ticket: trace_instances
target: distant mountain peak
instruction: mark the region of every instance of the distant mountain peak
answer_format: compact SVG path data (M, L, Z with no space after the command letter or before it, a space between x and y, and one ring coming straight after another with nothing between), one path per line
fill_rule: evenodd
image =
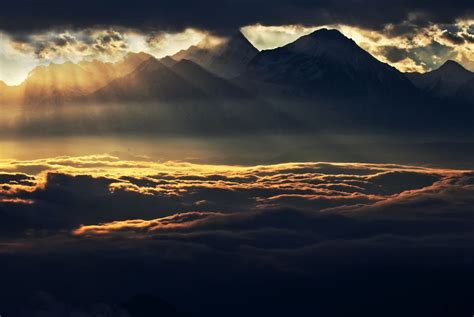
M463 72L472 73L459 63L453 60L448 60L437 69L438 71L457 72Z
M314 38L319 38L329 40L350 40L342 33L339 30L333 29L322 28L315 31L308 35Z
M194 86L199 88L202 91L211 96L221 98L232 98L230 99L238 98L249 97L248 93L234 85L229 81L214 74L192 61L184 59L175 64L171 69Z
M126 54L121 62L128 63L134 63L134 64L142 62L147 60L153 56L144 52L134 53L136 52L130 52Z
M136 58L147 59L153 56L149 54L144 52L128 52L125 56L125 58Z
M279 55L278 59L285 57L292 58L298 55L302 58L310 57L316 59L308 62L316 72L317 68L315 62L322 63L335 63L359 69L367 69L377 64L378 68L382 63L377 60L366 51L360 47L351 39L347 37L337 30L333 29L320 29L301 37L295 41L277 49L264 51L264 55L273 54L276 58L275 54ZM392 68L383 63L382 68ZM325 68L325 65L319 65L318 68Z
M161 62L161 63L168 67L171 67L177 63L177 61L171 57L169 56L165 56L167 57L164 57L158 60Z
M178 61L173 65L169 68L171 69L181 75L182 75L182 72L199 72L199 74L205 73L214 76L216 76L211 73L198 64L190 60L186 59L181 59L183 60Z
M243 34L239 31L232 34L226 38L219 41L212 41L208 38L204 39L200 44L191 47L186 50L183 50L171 57L178 61L184 59L188 59L198 64L213 73L226 78L233 78L244 72L248 63L258 54L258 50L251 44ZM210 43L214 44L211 47Z
M237 46L241 47L244 46L253 50L257 50L256 49L245 36L240 30L229 34L223 37L208 37L208 36L203 39L196 45L189 47L192 49L203 49L211 51L217 51L220 49L226 49L231 46Z
M184 67L182 66L191 67L196 67L203 68L194 62L190 60L186 59L179 60L181 61L176 62L174 66L177 67Z
M160 70L167 67L164 65L159 61L153 57L150 57L144 61L136 68L135 72L141 72L145 71L146 72L152 72L158 70Z
M474 79L474 73L469 71L456 61L448 60L437 69L423 74L416 73L407 75L417 87L432 94L434 96L442 98L454 96L459 88L467 82Z
M234 31L229 33L228 36L228 38L239 39L244 41L248 41L244 34L239 30L234 30Z
M70 76L77 76L80 74L85 75L86 71L80 66L70 61L67 61L63 63L52 63L45 65L40 65L31 70L27 76L27 80L37 80L41 81L45 80L47 76L49 80L53 73L55 77L61 76L61 80L69 81L74 79L67 77Z
M246 75L252 79L291 88L298 93L310 95L315 94L334 97L340 95L342 91L347 95L369 96L373 98L380 96L384 98L390 94L411 93L415 90L412 84L396 69L386 64L382 63L337 30L321 29L301 37L295 41L282 47L271 50L266 50L259 53L248 66Z
M228 38L228 43L233 43L242 45L242 44L254 50L256 50L256 49L245 36L241 31L239 31L232 33Z
M290 48L293 44L296 47L300 45L303 47L308 49L317 47L321 48L334 49L339 48L344 49L348 47L351 47L360 51L363 51L353 40L347 37L343 34L337 30L333 29L319 29L307 35L301 37L294 42L289 44Z

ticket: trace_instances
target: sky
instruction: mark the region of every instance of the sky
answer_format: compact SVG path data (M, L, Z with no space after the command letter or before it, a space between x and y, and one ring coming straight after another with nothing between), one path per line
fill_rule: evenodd
M81 6L54 1L43 1L39 3L23 0L8 3L0 15L0 80L12 85L20 84L35 66L43 64L96 59L104 61L116 61L129 52L145 51L158 58L173 54L192 45L197 44L207 36L222 38L240 29L253 45L259 49L269 49L284 45L321 27L335 28L339 30L377 58L405 72L412 71L425 72L436 68L449 59L457 60L468 69L474 70L474 23L472 7L468 1L445 2L441 1L419 1L415 4L408 1L391 1L389 5L371 1L344 0L333 4L322 1L276 1L270 9L264 1L204 1L198 6L191 1L179 1L175 3L163 1L156 5L141 0L132 8L126 7L126 2L103 1L99 4L89 1L81 2Z

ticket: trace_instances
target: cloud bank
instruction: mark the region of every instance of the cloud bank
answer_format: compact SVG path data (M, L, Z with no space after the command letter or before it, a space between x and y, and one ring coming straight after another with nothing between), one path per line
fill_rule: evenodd
M277 316L311 311L325 315L343 316L356 309L368 316L379 316L389 304L394 316L408 310L409 317L431 312L467 313L473 305L466 295L473 279L474 175L472 171L450 170L387 164L292 163L273 165L245 166L207 165L179 162L157 162L135 159L121 159L108 155L78 157L61 157L28 161L1 161L0 216L1 220L0 267L5 274L3 298L7 299L5 310L22 307L25 316L60 316L66 312L93 312L129 314L126 303L137 294L148 294L140 300L142 310L150 314L160 311L156 299L147 302L144 298L162 298L177 308L177 312L188 312L197 316L240 315L250 310L254 313L270 312ZM17 284L19 273L25 283Z
M462 172L392 165L301 163L248 167L201 165L173 162L163 163L127 161L108 155L102 156L59 158L33 161L5 162L1 168L7 172L0 176L1 185L0 198L2 202L4 231L73 229L86 224L79 232L102 232L107 231L96 224L104 222L106 227L117 228L123 227L141 229L145 227L169 228L174 218L153 219L174 215L178 213L196 213L184 218L194 221L199 212L223 214L269 210L288 209L322 212L335 212L339 210L368 210L374 206L388 205L411 196L420 197L434 190L437 195L447 186L455 188L462 187L457 183L471 179ZM143 224L135 219L147 219ZM15 228L11 223L16 223L19 227Z
M125 314L128 300L142 293L163 298L182 311L198 315L239 315L251 309L255 313L271 312L277 316L308 311L343 316L356 307L369 316L378 315L387 306L402 301L392 312L399 313L408 309L416 315L426 311L468 312L472 307L463 294L470 286L474 261L472 254L474 220L472 209L474 202L474 175L471 171L445 170L411 166L375 164L297 163L254 166L199 165L180 162L156 162L141 160L124 160L108 155L81 157L62 157L29 161L2 161L0 204L1 229L0 258L8 293L3 294L9 303L5 309L21 306L25 316L59 316L67 311L76 312L96 311ZM140 305L149 309L148 314L159 312L154 299L149 306L142 300ZM18 285L15 278L19 273L26 282ZM334 305L341 299L348 305ZM31 305L25 298L34 298Z

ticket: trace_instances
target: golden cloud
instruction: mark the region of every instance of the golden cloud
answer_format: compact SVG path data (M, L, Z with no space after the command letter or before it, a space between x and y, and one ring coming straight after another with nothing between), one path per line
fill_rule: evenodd
M410 204L421 198L455 201L460 204L468 204L470 198L474 201L474 188L471 171L440 169L388 164L336 163L290 163L270 165L244 166L197 164L182 162L155 162L147 160L125 160L109 155L95 155L78 157L62 157L24 161L0 160L0 170L4 171L0 176L0 204L6 212L2 216L24 219L23 230L35 228L70 229L77 235L88 234L100 234L119 231L139 231L143 234L162 230L181 229L196 225L203 218L214 216L271 210L290 209L311 212L366 212L399 204Z

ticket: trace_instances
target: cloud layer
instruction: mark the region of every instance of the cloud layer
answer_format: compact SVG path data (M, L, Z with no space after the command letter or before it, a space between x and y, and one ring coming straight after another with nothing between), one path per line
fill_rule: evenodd
M82 157L62 157L29 161L1 161L0 214L1 220L0 263L8 293L2 294L12 309L18 304L25 309L25 316L59 315L66 309L80 311L101 310L126 314L122 304L138 294L149 294L166 299L181 311L191 312L196 316L239 315L250 309L256 313L270 312L277 316L311 311L325 315L343 316L357 308L368 316L378 316L388 305L393 306L393 317L408 309L413 316L428 312L466 313L473 307L465 294L474 279L472 247L474 243L474 175L472 171L449 170L386 164L291 163L274 165L244 166L204 165L179 162L157 162L135 159L124 160L108 155ZM28 306L24 301L39 291L41 306ZM148 313L156 313L156 306L152 305ZM19 285L15 277L20 275L23 282Z
M180 212L206 212L229 213L280 209L285 208L321 212L340 209L359 208L395 201L411 190L420 195L433 186L436 190L453 177L457 180L465 177L461 172L423 169L414 167L355 164L297 163L266 166L244 167L201 165L185 163L164 163L124 161L112 156L93 156L89 157L48 159L28 162L4 163L8 173L1 175L1 198L4 204L13 204L4 210L6 228L12 228L7 219L11 217L31 228L56 229L69 228L83 224L94 224L108 221L158 218ZM161 220L146 225L160 227Z

